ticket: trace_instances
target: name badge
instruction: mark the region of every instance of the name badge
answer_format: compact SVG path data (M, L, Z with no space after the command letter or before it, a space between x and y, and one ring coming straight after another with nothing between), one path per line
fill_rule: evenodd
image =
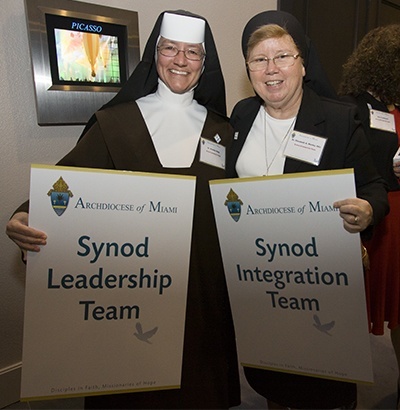
M399 164L400 162L400 147L399 147L393 158L393 162L394 166L395 164Z
M318 166L327 140L326 138L304 133L296 131L293 131L290 136L283 155L305 162Z
M383 131L396 132L394 115L390 113L370 109L370 127L373 128L383 130Z
M225 170L225 163L226 151L225 147L221 145L207 139L200 137L200 162L202 162Z

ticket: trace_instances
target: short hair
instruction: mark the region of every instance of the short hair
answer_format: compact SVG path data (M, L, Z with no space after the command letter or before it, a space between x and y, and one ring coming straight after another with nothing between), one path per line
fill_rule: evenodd
M293 38L285 28L280 26L276 24L268 24L260 27L253 32L249 38L247 46L247 54L246 59L247 59L255 47L261 42L268 39L276 38L280 38L288 36L292 39L296 47L297 51L302 58L301 52L299 48Z

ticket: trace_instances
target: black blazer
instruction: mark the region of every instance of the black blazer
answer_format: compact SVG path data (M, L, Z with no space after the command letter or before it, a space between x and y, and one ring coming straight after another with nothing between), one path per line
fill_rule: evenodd
M377 111L388 112L387 106L383 103L379 101L367 92L364 92L356 97L352 96L343 96L344 101L348 101L357 105L359 112L360 119L362 123L368 140L370 144L373 159L377 170L387 184L387 189L391 191L400 190L400 185L399 180L395 175L393 171L393 158L398 148L398 138L396 133L370 127L370 113L368 105L370 105L373 110Z
M305 86L303 96L294 129L298 131L327 138L319 166L315 166L289 157L285 159L284 174L292 173L351 168L354 168L357 196L368 201L373 209L375 225L382 220L389 210L385 183L376 170L371 154L369 145L361 124L356 118L357 109L355 105L342 101L333 100L318 96L312 90ZM235 169L236 162L256 116L260 108L260 99L255 96L240 101L233 109L230 122L234 129L234 139L227 157L227 178L238 177Z

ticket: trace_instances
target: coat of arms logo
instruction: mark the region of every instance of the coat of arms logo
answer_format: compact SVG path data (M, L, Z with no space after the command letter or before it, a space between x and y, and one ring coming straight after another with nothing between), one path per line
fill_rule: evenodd
M243 203L239 198L237 194L231 189L230 190L227 196L227 200L225 201L224 205L227 206L229 213L233 220L236 222L240 219L241 213L241 205L243 205Z
M49 190L47 194L50 198L52 207L55 212L60 217L68 207L69 199L71 197L73 197L73 195L65 181L61 177L53 184L53 188Z

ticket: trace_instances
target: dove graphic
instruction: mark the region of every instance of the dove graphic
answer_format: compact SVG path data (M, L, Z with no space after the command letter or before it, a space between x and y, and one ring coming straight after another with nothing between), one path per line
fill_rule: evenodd
M137 322L139 323L136 323L136 330L138 331L133 334L140 340L149 344L151 344L151 342L147 339L149 339L157 332L158 328L158 327L153 328L153 329L146 332L143 332L141 323Z
M335 325L335 321L327 322L329 323L322 324L317 314L313 316L315 323L312 325L317 329L322 332L328 334L326 335L332 336L328 331L332 329Z

